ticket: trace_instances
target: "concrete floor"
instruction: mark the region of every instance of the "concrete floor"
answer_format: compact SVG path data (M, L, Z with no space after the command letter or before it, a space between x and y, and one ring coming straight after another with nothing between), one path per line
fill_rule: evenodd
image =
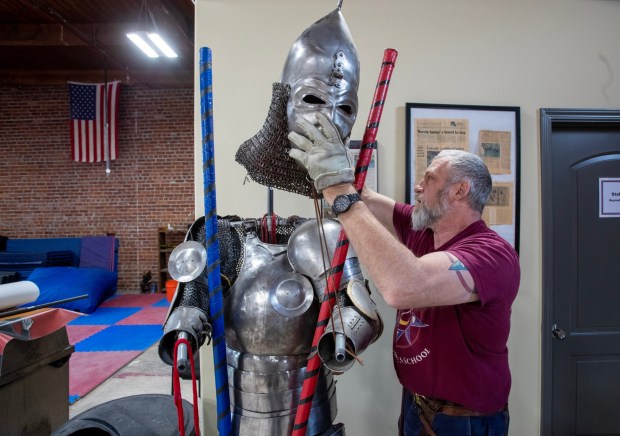
M70 419L83 412L106 402L117 399L140 394L172 394L172 368L160 360L157 350L158 344L156 343L142 354L128 364L92 391L69 407L69 415ZM193 404L192 380L181 380L181 390L183 398ZM199 409L201 417L201 429L202 427L202 408L199 404Z

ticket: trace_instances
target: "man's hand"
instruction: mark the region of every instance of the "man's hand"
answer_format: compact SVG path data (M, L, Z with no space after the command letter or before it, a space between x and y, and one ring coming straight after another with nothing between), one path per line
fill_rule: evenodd
M319 193L327 187L343 183L354 183L354 172L346 149L340 137L336 128L328 117L317 111L316 118L322 130L321 130L301 116L296 123L307 137L302 136L295 132L290 132L288 137L294 146L289 152L289 156L294 159L307 170L309 175L314 182L315 187Z

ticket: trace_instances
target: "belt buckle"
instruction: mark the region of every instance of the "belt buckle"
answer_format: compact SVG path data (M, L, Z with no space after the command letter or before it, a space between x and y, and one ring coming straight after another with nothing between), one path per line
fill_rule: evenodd
M433 408L434 403L430 398L414 393L413 392L414 401L418 406L423 408L427 408L435 412L434 407Z
M421 406L421 403L425 402L425 397L415 393L412 393L413 399L415 404L419 406Z
M441 413L443 407L448 404L443 401L417 394L413 393L414 401L419 407L428 409L434 413Z

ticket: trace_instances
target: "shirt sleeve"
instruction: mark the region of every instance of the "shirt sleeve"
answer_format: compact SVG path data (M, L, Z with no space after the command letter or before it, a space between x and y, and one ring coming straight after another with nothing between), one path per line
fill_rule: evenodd
M518 289L520 278L520 271L518 259L516 253L509 243L499 237L487 232L448 249L451 253L461 260L472 276L474 284L483 305L497 302L515 297Z

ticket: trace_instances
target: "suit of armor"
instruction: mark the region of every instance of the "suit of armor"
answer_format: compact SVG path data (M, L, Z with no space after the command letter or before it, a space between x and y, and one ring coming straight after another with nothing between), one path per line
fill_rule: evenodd
M279 236L273 244L259 238L260 220L243 220L238 217L220 218L218 226L223 291L225 336L227 348L227 363L233 434L266 436L291 434L327 278L341 228L337 221L296 219L280 220L272 230ZM348 138L357 114L357 91L359 80L359 64L356 50L339 7L304 31L294 44L284 67L281 83L275 84L270 111L262 131L241 146L235 159L248 170L248 176L257 182L304 195L312 194L312 187L305 174L288 155L288 132L295 129L295 117L310 117L313 112L321 111L333 120L342 138ZM317 351L323 363L314 395L307 430L310 435L344 435L344 424L334 424L337 411L334 375L342 373L354 365L356 357L382 334L383 324L369 293L355 254L351 247L347 256L332 318L319 343ZM204 269L194 268L203 256L194 251L192 255L184 254L182 244L171 257L179 260L178 271L189 268L195 272L186 280L181 280L170 309L160 346L161 359L172 365L173 342L182 334L196 351L209 336L208 288ZM189 230L185 241L204 241L204 218L200 218ZM186 250L197 250L194 244Z
M319 308L319 302L310 279L294 270L288 258L288 244L268 244L261 242L255 233L251 232L245 236L244 259L238 278L224 299L228 370L233 414L233 427L239 435L262 434L290 434L296 411L291 405L297 404L305 374L306 359L309 353ZM311 415L310 434L320 434L331 426L336 414L335 384L331 372L326 369L319 378Z
M320 232L317 220L286 220L277 226L280 234L277 243L266 243L260 240L255 224L260 220L240 220L220 219L218 229L222 261L221 268L224 285L224 311L228 374L234 435L283 435L291 433L322 296L326 286L329 261L335 250L341 227L335 220L323 220ZM332 425L336 417L337 409L334 374L340 374L353 366L356 357L381 335L383 324L366 286L354 251L350 249L346 259L333 319L319 343L319 354L324 364L318 380L307 430L310 435L344 435L344 425ZM200 348L209 334L208 309L205 270L201 268L199 276L180 284L167 319L159 349L162 360L172 365L173 342L179 332L187 332L194 349ZM194 263L183 251L195 252L195 244L183 246L204 237L204 218L200 218L189 230L185 242L175 249L183 263ZM339 334L345 339L343 349L339 353L335 338Z
M329 254L321 252L316 220L308 220L296 227L286 244L268 244L261 242L255 233L248 233L245 238L243 263L238 278L224 299L229 378L233 411L233 427L241 435L257 435L290 434L294 420L299 396L305 375L305 368L317 320L320 298L326 285L326 259L333 254L341 226L334 221L322 221ZM308 427L309 434L345 434L342 426L331 427L337 413L335 384L332 369L325 365L318 380ZM349 303L341 302L356 313L355 330L364 330L365 343L350 344L353 352L362 352L381 332L381 322L375 322ZM352 249L346 261L341 288L346 290L350 282L363 279L355 254ZM373 303L371 308L373 316L377 313ZM351 356L347 361L351 367L353 360ZM331 357L336 352L331 348Z

